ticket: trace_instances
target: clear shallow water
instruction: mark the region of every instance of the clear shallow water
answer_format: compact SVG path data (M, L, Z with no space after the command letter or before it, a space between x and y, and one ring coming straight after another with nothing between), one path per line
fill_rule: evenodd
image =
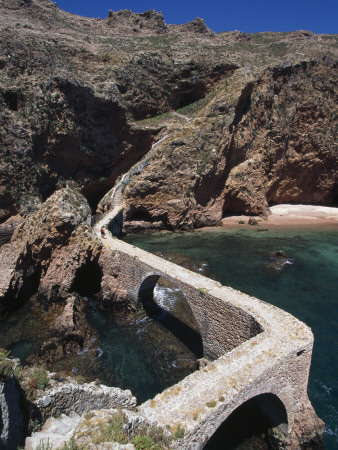
M154 294L157 304L164 308L160 312L161 320L151 319L142 309L135 314L116 313L107 311L102 311L98 308L94 298L86 302L87 307L86 314L92 333L86 347L75 352L70 352L46 366L49 370L73 376L78 375L84 380L90 382L96 379L105 384L131 390L139 404L181 380L197 368L197 356L180 339L170 332L166 326L168 316L185 317L188 326L193 328L192 314L181 292L167 285L155 286ZM32 301L27 301L21 308L0 321L0 346L10 351L11 356L19 358L23 364L34 361L34 355L38 355L42 344L50 339L57 313L50 314Z
M184 233L163 233L146 235L130 236L125 241L154 253L161 253L172 260L181 263L188 259L197 266L200 261L204 262L199 271L221 282L280 307L291 313L311 327L315 337L313 356L309 384L309 395L317 413L326 423L324 438L327 449L334 450L338 445L338 280L338 231L326 230L271 230L259 232L254 228L249 230L245 229ZM287 264L279 271L268 269L273 253L281 249L293 260L293 264Z
M130 389L137 398L138 403L141 403L184 378L197 369L197 357L183 343L162 325L166 315L180 313L187 303L180 291L167 286L165 287L156 285L154 295L156 301L163 309L160 313L160 322L149 317L141 310L138 318L122 320L111 313L99 311L94 304L89 309L87 316L89 322L98 332L99 351L97 361L97 366L91 376L97 376L101 382L110 386L117 386L123 389Z

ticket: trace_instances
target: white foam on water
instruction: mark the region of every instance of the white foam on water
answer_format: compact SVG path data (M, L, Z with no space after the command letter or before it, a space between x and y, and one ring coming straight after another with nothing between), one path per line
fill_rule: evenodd
M154 297L158 305L168 311L172 310L177 300L177 293L180 292L180 289L176 288L163 287L156 284L155 288L154 289Z
M83 355L88 352L89 352L90 349L87 347L85 348L81 349L83 350L78 350L77 355L81 356L82 355Z

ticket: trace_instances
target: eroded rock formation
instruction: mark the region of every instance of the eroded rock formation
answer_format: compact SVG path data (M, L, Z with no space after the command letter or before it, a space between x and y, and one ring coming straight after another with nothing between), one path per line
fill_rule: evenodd
M249 214L265 214L269 203L334 204L337 198L337 157L334 127L337 64L333 61L325 59L293 65L289 64L267 69L261 77L244 85L234 103L227 103L225 96L221 94L203 110L203 116L185 124L180 130L171 134L160 147L149 166L126 187L124 196L126 207L126 229L133 229L135 221L142 220L145 229L160 221L163 228L192 228L205 225L216 225L226 212L243 212Z
M18 213L26 216L36 211L51 194L68 182L84 193L93 211L106 192L113 187L119 176L126 172L149 151L153 142L165 133L171 136L139 177L135 177L125 196L127 225L132 229L134 220L142 223L139 228L149 227L188 228L217 223L226 211L263 213L266 203L286 201L329 204L337 199L336 152L334 145L333 113L336 102L336 36L318 35L308 32L246 34L236 31L215 34L198 18L184 25L167 25L161 13L152 10L138 15L130 11L110 12L106 20L91 19L66 13L48 0L0 2L0 156L0 222Z
M90 208L82 196L72 189L66 188L53 194L44 204L42 208L21 225L15 232L10 243L5 245L1 249L1 267L0 302L2 310L15 308L21 303L37 292L40 301L47 303L67 298L79 271L81 267L90 264L95 265L101 245L92 232L90 224L91 219Z

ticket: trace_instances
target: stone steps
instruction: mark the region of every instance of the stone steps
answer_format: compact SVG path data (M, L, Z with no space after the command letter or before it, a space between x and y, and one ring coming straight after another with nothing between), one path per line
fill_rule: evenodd
M81 416L75 413L71 413L69 416L62 414L59 419L51 418L46 421L41 431L42 432L33 433L32 436L27 438L25 444L25 449L30 450L34 450L38 447L43 445L50 450L59 448L70 441L76 428L82 420Z

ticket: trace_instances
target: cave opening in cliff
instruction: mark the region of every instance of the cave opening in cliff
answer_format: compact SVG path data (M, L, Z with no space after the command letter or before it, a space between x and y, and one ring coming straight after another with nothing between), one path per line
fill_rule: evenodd
M15 90L9 90L5 92L4 92L3 96L6 104L11 111L16 111L16 113L19 109L20 102L22 101L22 94Z
M171 333L174 337L178 339L193 353L196 358L203 358L203 345L202 340L195 317L188 303L181 290L174 284L165 278L158 275L149 275L143 282L139 290L139 300L148 316L159 323L163 327Z
M276 395L270 393L256 396L250 399L241 405L234 411L230 415L219 427L206 444L203 450L233 450L241 448L276 448L272 444L275 436L283 439L287 436L288 430L288 423L286 410L284 405Z
M82 265L77 271L73 282L71 287L71 291L75 292L84 297L89 297L95 294L100 291L101 287L102 275L102 270L99 265L96 261L87 261L86 264Z
M144 208L140 207L141 208L133 208L131 212L127 217L128 220L139 221L151 222L151 216L148 211Z
M204 98L206 94L206 91L204 87L199 85L195 89L187 91L188 92L180 92L177 96L175 100L175 105L176 109L179 109L190 105Z
M8 309L15 309L19 305L23 303L37 292L40 283L41 273L41 268L31 265L28 269L26 275L23 280L23 282L18 294L17 298L17 302L13 302Z

